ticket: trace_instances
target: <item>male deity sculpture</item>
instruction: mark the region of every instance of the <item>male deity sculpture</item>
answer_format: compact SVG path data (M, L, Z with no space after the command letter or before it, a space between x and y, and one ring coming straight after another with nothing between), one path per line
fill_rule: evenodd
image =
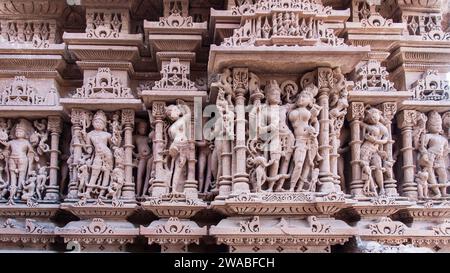
M448 145L448 138L443 136L442 118L439 113L435 111L429 112L426 124L426 130L420 136L418 162L422 172L427 172L427 185L423 181L422 188L429 187L434 194L435 197L447 196L447 188L449 184L447 171L449 150ZM421 180L425 180L425 175L423 174L418 178L422 177ZM426 197L425 193L428 192L424 190L422 196Z
M121 126L116 115L113 115L113 119L111 123L111 133L107 131L108 120L104 111L100 110L95 113L92 119L92 130L88 132L90 125L90 115L86 115L82 121L82 126L80 138L82 141L85 152L79 162L79 168L77 176L79 191L79 196L83 198L92 198L95 196L102 198L106 197L111 181L111 174L115 166L113 162L116 162L116 167L119 159L116 155L117 149L120 149L122 137L121 136ZM90 168L90 174L88 171L86 168Z
M44 154L49 151L47 142L48 138L47 127L46 122L41 122L35 121L33 126L31 122L25 119L19 119L14 126L11 126L13 122L2 119L0 122L0 154L1 170L0 174L2 182L2 197L6 196L7 191L9 191L9 203L14 203L14 199L19 199L26 201L33 198L42 199L45 188L45 183L48 178L45 174L42 178L43 170L47 164L48 159ZM39 190L39 194L36 192L37 188L37 181L40 185ZM38 177L36 170L39 166L40 169ZM11 133L8 135L9 129Z
M264 165L268 168L267 185L267 191L281 191L285 180L289 178L288 169L293 150L294 136L287 124L287 115L291 105L288 104L282 105L281 94L281 90L276 80L272 80L266 84L265 91L266 103L261 106L260 117L255 118L257 135L258 141L266 142L262 151L266 158L265 163L261 163L261 160L257 160L259 168ZM257 109L258 105L254 105L254 109Z
M365 181L369 185L373 182L369 181L373 179L377 186L380 195L385 195L384 182L384 174L387 170L383 165L383 161L387 159L387 154L384 145L387 144L389 137L389 130L381 121L383 117L382 116L381 111L375 108L369 108L366 112L362 133L363 137L363 142L361 146L361 167L366 177ZM367 196L374 196L378 194L372 186L367 186L364 194Z

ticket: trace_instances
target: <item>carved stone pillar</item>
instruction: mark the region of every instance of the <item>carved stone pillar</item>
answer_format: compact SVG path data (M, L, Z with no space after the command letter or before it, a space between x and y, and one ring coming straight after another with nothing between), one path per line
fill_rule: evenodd
M244 95L248 92L248 69L244 68L235 68L233 71L233 89L235 93L236 127L236 144L234 148L236 157L236 171L233 176L233 194L247 193L250 192L249 181L248 175L246 171L246 139L245 135L246 131L245 106L245 99Z
M331 147L330 142L330 131L329 108L329 93L333 86L333 73L331 68L317 68L318 86L319 91L318 98L318 103L322 108L319 121L320 125L319 142L319 152L323 159L320 161L319 166L320 171L319 178L321 183L319 192L334 192L335 188L332 174L330 170L330 151Z
M397 117L397 123L400 129L401 127L402 142L402 146L401 150L402 154L402 168L403 174L402 195L416 200L418 195L417 190L417 185L414 180L415 172L415 168L413 156L414 147L413 146L413 131L414 121L417 115L415 110L405 110L401 111Z
M394 117L397 110L397 106L395 102L387 102L380 105L381 110L386 121L386 126L388 129L388 141L386 145L386 151L388 156L387 161L394 163L393 158L393 145L394 141L392 139L392 121ZM391 196L399 196L396 187L397 183L393 176L393 172L392 167L390 167L392 172L392 177L390 177L384 181L385 187L386 195Z
M350 121L351 137L350 145L351 149L351 179L350 186L351 194L356 197L363 195L362 191L363 187L363 182L361 179L360 154L361 144L362 144L361 135L361 122L364 116L364 103L360 102L352 102L350 105L350 109L348 117Z
M133 181L133 151L134 147L132 143L133 143L133 139L134 115L134 110L128 109L124 109L122 112L122 123L124 126L124 144L125 160L124 164L125 172L125 181L122 192L122 199L135 199L135 181Z
M76 178L77 176L77 166L81 157L82 153L82 145L80 137L81 135L81 131L82 127L81 122L85 113L85 111L81 109L73 109L71 113L72 133L72 145L73 149L72 160L72 176L71 174L72 179L69 183L68 196L69 199L73 199L78 198L78 191Z
M153 116L155 125L155 137L153 141L153 153L155 168L155 180L153 181L152 192L151 197L158 197L162 195L167 193L168 189L167 180L165 177L164 162L164 157L162 153L165 147L165 142L163 136L164 132L164 123L163 119L165 115L164 112L165 106L165 102L154 102L152 106L152 112L149 114Z
M59 167L58 166L58 156L60 152L59 149L59 140L62 129L61 124L61 117L57 116L49 116L48 121L48 129L51 135L50 161L49 172L49 184L46 191L45 200L59 200L58 171Z

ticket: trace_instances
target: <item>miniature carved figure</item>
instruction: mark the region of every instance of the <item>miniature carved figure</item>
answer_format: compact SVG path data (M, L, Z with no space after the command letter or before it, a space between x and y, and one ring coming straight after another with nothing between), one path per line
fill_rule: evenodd
M23 186L23 192L21 198L23 201L27 201L33 198L35 194L36 187L37 175L35 171L31 171L30 175L28 179L24 181Z
M37 184L37 188L36 192L37 194L38 200L42 200L43 199L43 195L46 188L46 183L49 178L49 177L47 174L47 167L43 166L43 167L38 168L37 178L36 180Z
M418 195L419 198L428 198L428 191L429 193L428 186L428 180L429 176L428 172L424 171L419 171L416 176L415 182L417 183Z

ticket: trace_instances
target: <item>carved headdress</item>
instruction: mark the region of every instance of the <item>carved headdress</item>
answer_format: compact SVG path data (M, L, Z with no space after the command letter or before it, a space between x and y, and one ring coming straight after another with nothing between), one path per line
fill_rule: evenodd
M98 110L95 114L93 118L93 121L99 120L103 122L106 126L107 120L106 114L101 110Z
M264 92L266 96L266 99L273 98L271 97L276 96L281 104L281 90L276 80L271 80L269 81L268 81L265 87Z
M442 130L442 121L441 115L437 112L435 111L431 111L430 113L429 111L427 122L427 129L430 133L430 131L434 131L435 130L431 129L432 127L439 126L441 129L439 130Z
M304 89L300 92L308 94L309 95L313 98L315 98L318 93L318 89L313 83L309 83L311 84L306 85Z

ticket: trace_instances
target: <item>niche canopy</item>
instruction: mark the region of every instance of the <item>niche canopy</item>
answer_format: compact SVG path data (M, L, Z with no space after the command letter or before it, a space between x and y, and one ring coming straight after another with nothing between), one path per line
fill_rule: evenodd
M350 15L350 10L334 10L330 7L323 6L320 0L306 1L295 0L291 1L261 0L253 4L245 4L227 11L211 11L211 21L218 28L214 34L215 38L222 36L229 31L232 26L236 26L239 20L239 27L234 29L232 35L224 39L219 46L211 45L210 57L208 72L213 73L220 72L223 68L233 66L245 66L254 71L262 73L301 73L319 66L341 66L342 72L347 73L370 51L370 47L356 47L345 44L343 39L338 37Z

